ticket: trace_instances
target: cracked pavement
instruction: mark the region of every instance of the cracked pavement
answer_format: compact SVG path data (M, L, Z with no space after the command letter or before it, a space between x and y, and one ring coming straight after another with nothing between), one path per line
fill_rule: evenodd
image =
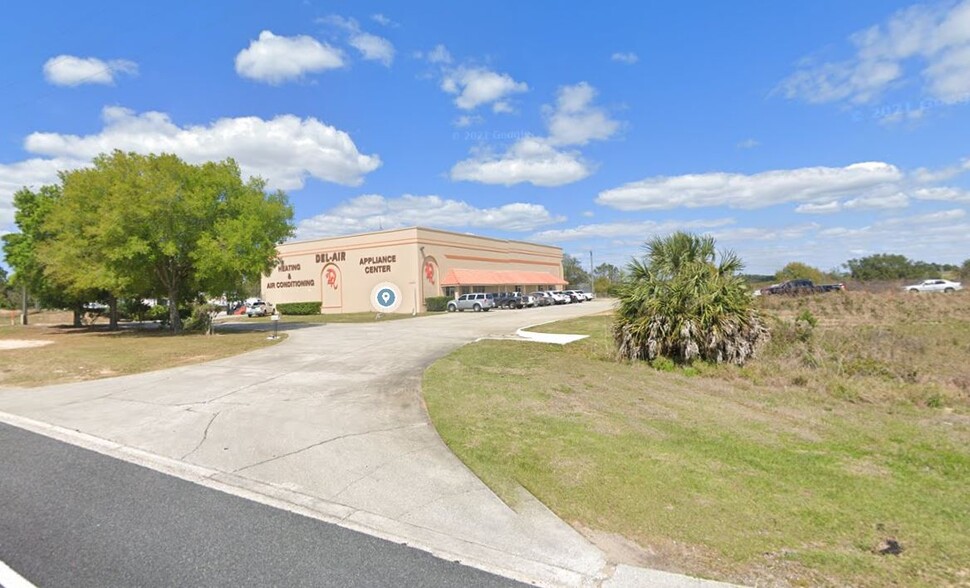
M116 378L31 389L0 388L0 408L2 412L82 434L209 472L201 477L267 495L283 503L309 505L328 520L336 520L510 576L549 585L595 585L605 580L605 570L614 570L599 550L523 491L523 500L512 508L501 501L447 449L429 422L420 394L420 378L425 366L464 344L483 337L504 337L527 325L605 311L609 303L598 301L578 305L488 313L454 313L379 323L327 325L288 329L288 339L276 346L209 363Z

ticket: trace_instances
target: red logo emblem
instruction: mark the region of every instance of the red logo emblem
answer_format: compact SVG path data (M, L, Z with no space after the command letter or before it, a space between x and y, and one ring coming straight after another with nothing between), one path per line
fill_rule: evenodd
M337 275L336 271L332 266L325 271L325 276L326 282L328 286L335 290L338 288L336 281L337 281Z
M435 284L434 275L434 266L431 261L425 263L425 273L427 281L432 284Z

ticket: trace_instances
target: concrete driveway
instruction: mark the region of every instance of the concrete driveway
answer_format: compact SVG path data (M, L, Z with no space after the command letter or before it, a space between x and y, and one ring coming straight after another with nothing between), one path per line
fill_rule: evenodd
M420 376L428 363L481 336L508 336L525 325L606 311L609 303L597 302L518 311L466 312L371 324L334 324L290 330L288 340L273 347L214 362L130 376L36 389L0 389L2 420L208 485L425 549L436 554L519 579L550 585L593 585L605 580L619 586L632 579L671 582L675 585L698 585L692 578L611 565L600 551L528 495L512 509L500 500L446 448L431 425L420 397Z

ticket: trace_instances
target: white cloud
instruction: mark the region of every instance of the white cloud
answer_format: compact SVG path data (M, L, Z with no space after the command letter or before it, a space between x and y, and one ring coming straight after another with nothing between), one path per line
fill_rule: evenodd
M596 203L622 210L641 210L719 206L749 209L763 207L786 202L819 203L830 202L838 196L854 194L891 185L901 180L903 176L898 167L882 162L863 162L839 168L817 167L767 171L751 175L719 172L676 176L659 176L645 179L601 192L596 199Z
M856 52L851 58L841 61L817 63L806 59L798 70L782 82L776 90L791 99L799 98L814 103L845 101L857 104L871 102L888 89L907 82L907 66L916 61L927 94L947 104L970 100L970 0L963 0L955 4L915 5L896 12L886 22L855 33L849 39Z
M427 60L433 64L448 64L452 63L453 59L447 48L441 44L437 44L434 49L427 54Z
M844 202L843 205L846 210L880 210L904 208L909 205L909 197L901 191L893 194L865 196L851 199Z
M106 61L93 57L83 58L70 55L60 55L47 60L43 67L45 79L52 84L62 86L76 86L84 84L97 84L110 85L114 83L116 76L121 74L134 75L138 74L138 65L132 61L119 59Z
M166 113L156 112L137 113L121 107L107 107L103 109L104 127L99 133L84 136L36 132L26 137L25 148L28 152L57 160L88 161L96 155L116 149L146 153L173 152L191 163L230 158L236 159L245 175L258 175L266 179L273 188L300 189L307 177L347 185L359 185L365 175L381 165L379 156L361 154L348 134L313 118L301 119L292 115L282 115L266 120L256 117L221 118L206 126L177 126Z
M465 110L471 110L483 104L499 102L512 94L526 92L529 86L523 82L518 82L508 75L477 67L461 67L445 72L440 86L443 91L452 94L456 94L455 103L458 108Z
M802 204L796 207L795 212L807 214L829 214L841 211L842 207L841 203L836 200L818 203L808 203Z
M305 74L343 67L344 63L341 51L309 36L301 35L290 37L274 35L271 31L265 30L260 33L258 40L251 41L249 47L239 52L235 59L235 71L243 77L275 85L302 78Z
M737 143L736 147L739 149L752 149L759 146L760 143L757 139L749 138L744 140Z
M638 62L639 58L637 54L632 52L614 52L611 57L612 61L628 64L632 65Z
M549 129L549 143L553 145L584 145L590 141L607 139L617 131L620 125L617 121L610 119L605 110L591 105L597 91L585 82L570 86L564 86L559 89L555 109L547 108L549 115L547 124Z
M693 230L720 227L733 224L735 220L728 218L720 219L683 221L667 221L659 222L651 220L622 222L598 223L580 225L572 228L547 230L533 234L529 239L545 242L559 242L586 239L598 239L624 237L638 237L641 243L656 235L665 234L680 230Z
M393 61L395 53L394 47L387 39L368 33L360 33L352 36L349 42L353 46L360 51L364 59L378 61L389 68Z
M377 194L360 196L340 204L324 213L301 221L297 228L298 238L305 239L375 230L419 225L458 228L472 227L512 231L530 231L540 226L563 221L563 217L552 215L544 206L528 203L514 203L492 208L478 208L463 201L442 198L436 195L420 196L407 194L398 198L388 198Z
M541 139L530 137L518 141L502 154L496 155L485 152L476 153L472 158L459 162L453 166L450 176L453 180L478 182L488 184L501 184L506 186L528 182L537 186L550 187L571 183L589 176L592 170L577 151L560 151Z
M874 223L874 226L881 227L892 227L914 225L931 225L941 223L946 223L961 219L966 217L966 211L962 209L948 209L950 210L939 211L905 217L898 217Z
M348 43L360 52L364 60L379 61L388 68L392 65L395 54L395 49L391 42L382 37L363 31L356 19L343 17L338 15L331 15L317 19L318 22L334 26L344 30L348 35ZM381 15L373 15L373 19L380 22L379 18L385 18Z
M456 127L463 128L479 124L485 121L481 116L475 115L461 115L455 119L454 123L453 123Z
M42 158L34 158L14 163L6 164L0 163L0 229L12 223L14 218L13 194L24 186L35 189L43 185L58 182L58 171L79 168L89 164L85 161L61 158L46 159Z
M596 89L584 82L575 85L560 87L555 107L544 107L549 135L545 137L525 137L517 141L501 154L483 149L472 152L472 157L454 165L451 171L451 179L493 184L512 185L520 183L531 183L537 186L549 187L572 183L592 174L593 166L586 162L579 151L563 147L584 145L590 141L607 139L619 129L619 123L609 118L605 111L592 105Z
M371 15L371 19L379 24L383 26L390 27L397 27L398 24L383 14L379 13Z
M952 179L970 170L970 158L966 158L958 164L935 169L931 169L924 167L920 167L913 171L911 175L914 180L919 183L932 183L944 181Z
M934 187L932 188L924 188L916 190L912 193L913 197L919 200L929 200L959 202L970 202L970 190L952 187Z

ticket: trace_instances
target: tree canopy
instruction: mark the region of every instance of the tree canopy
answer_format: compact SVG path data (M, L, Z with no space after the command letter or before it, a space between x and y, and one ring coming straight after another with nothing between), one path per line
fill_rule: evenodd
M43 224L50 238L44 240L38 252L47 266L46 276L75 290L97 288L110 292L114 298L162 295L169 299L170 325L177 332L180 328L178 306L204 292L213 295L233 292L271 268L276 257L276 246L292 233L292 211L283 192L265 193L265 182L257 177L244 182L234 160L191 165L172 154L146 155L116 151L93 159L93 167L61 173L61 195Z
M586 284L590 283L590 277L588 272L583 269L582 262L576 257L568 254L564 254L563 259L563 265L564 279L572 286L579 284Z
M739 273L743 266L740 258L730 252L717 253L713 237L678 232L667 237L657 237L646 244L646 255L641 259L634 259L628 266L629 278L621 288L613 333L620 356L629 359L653 360L662 357L682 363L699 360L743 364L768 340L769 334L753 306L750 293Z
M910 260L902 254L875 254L862 258L849 260L845 265L849 270L851 277L862 281L904 279L924 279L938 277L945 271L957 271L959 267L949 264L941 264Z
M778 282L782 282L799 279L808 279L817 284L821 284L830 280L829 276L820 270L801 262L790 262L775 274L775 278Z

